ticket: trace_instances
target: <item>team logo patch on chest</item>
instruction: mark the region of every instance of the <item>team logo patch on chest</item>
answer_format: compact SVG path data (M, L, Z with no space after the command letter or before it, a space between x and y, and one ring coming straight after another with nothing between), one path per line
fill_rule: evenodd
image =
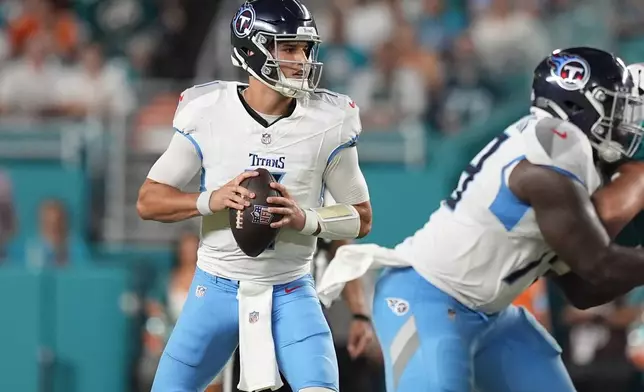
M268 211L268 206L259 205L255 205L251 214L252 216L252 223L257 224L264 225L268 225L272 222L273 214Z
M267 133L263 133L261 137L261 140L262 144L267 145L271 143L272 141L272 139L271 134Z

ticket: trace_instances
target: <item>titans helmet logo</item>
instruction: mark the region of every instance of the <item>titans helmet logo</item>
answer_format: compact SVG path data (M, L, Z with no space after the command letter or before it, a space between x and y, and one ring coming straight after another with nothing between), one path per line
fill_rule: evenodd
M251 4L245 3L238 11L233 21L233 29L234 33L237 37L242 38L248 37L251 33L254 25L256 16L254 9Z
M551 68L551 75L556 83L562 88L569 91L574 91L582 89L588 83L590 76L590 68L587 62L581 57L560 52L561 53L553 54L549 59L549 64Z

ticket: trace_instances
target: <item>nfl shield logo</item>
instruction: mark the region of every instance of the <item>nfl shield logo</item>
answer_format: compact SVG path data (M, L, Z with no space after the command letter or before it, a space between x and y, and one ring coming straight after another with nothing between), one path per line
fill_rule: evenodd
M259 205L255 205L251 214L252 216L252 223L257 224L266 225L270 225L273 215L267 210L268 208L267 206Z
M204 296L206 291L206 287L200 285L196 287L195 293L196 297L202 297Z
M253 324L257 322L259 318L259 313L255 311L249 313L249 323Z
M268 133L263 133L261 137L261 142L266 145L270 144L272 140L271 139L271 135Z

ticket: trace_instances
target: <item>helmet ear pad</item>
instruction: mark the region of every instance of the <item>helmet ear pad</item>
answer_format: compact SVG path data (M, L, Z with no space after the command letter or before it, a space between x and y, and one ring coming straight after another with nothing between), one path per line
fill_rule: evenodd
M299 97L303 94L287 85L283 82L287 80L280 68L279 63L273 56L275 44L275 39L265 37L262 33L257 33L257 36L250 39L248 44L243 45L239 48L233 47L232 61L234 65L243 69L253 77L269 87L283 95L295 98ZM266 46L259 42L266 42Z

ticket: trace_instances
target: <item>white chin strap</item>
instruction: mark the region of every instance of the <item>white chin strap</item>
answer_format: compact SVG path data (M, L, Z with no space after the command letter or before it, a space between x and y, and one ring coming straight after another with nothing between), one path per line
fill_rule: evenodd
M293 98L301 98L306 95L306 92L297 88L298 87L302 87L308 89L309 85L308 80L297 79L293 78L284 78L282 73L280 70L281 81L275 86L269 86L283 95Z

